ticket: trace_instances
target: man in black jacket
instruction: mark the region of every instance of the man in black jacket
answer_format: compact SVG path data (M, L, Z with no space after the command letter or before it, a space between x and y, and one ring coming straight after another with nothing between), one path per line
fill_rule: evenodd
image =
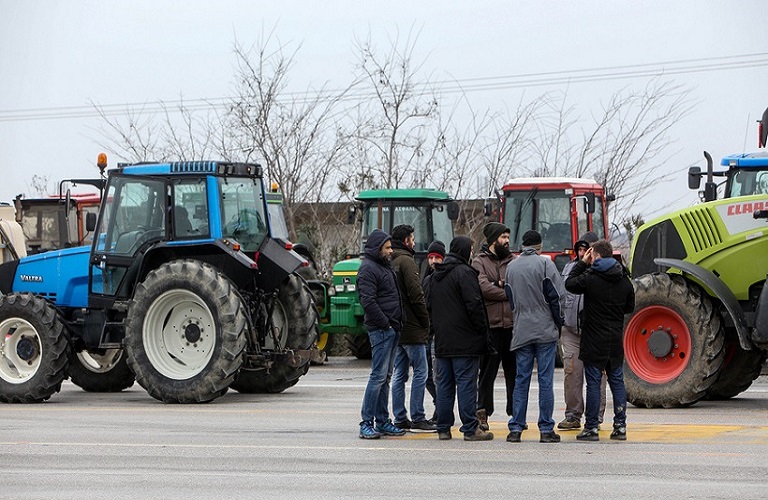
M493 434L480 428L476 415L478 374L480 357L489 353L489 326L476 271L469 264L471 253L472 241L463 235L452 239L450 250L443 263L435 265L435 271L427 283L425 293L434 328L437 378L437 429L440 440L452 439L450 429L454 422L453 406L457 395L460 418L463 424L460 428L466 441L483 441L493 439Z
M587 384L585 416L586 420L584 429L576 438L582 441L599 441L598 418L600 403L600 387L603 369L606 373L613 399L614 411L613 431L609 438L619 440L626 440L626 391L623 378L623 335L624 315L632 312L634 308L634 289L623 266L612 257L612 246L606 240L599 240L589 248L582 259L576 263L565 283L568 292L584 295L581 344L579 358L584 362L584 372Z
M360 438L367 439L378 439L381 435L394 436L402 436L406 432L394 426L390 418L388 403L395 354L405 315L394 271L391 266L392 247L390 236L376 228L369 236L364 248L365 257L362 261L357 278L358 293L364 313L364 323L368 332L372 351L371 372L365 392L361 411Z

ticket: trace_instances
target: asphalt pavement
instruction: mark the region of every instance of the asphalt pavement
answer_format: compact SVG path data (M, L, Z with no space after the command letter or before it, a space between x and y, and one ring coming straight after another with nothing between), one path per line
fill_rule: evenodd
M729 401L702 402L685 409L628 409L628 441L610 441L608 425L597 443L576 442L576 431L561 431L561 444L538 443L535 376L531 388L528 418L530 427L519 444L506 443L506 415L491 416L492 442L464 442L455 427L452 441L439 441L435 433L410 433L404 437L367 441L358 438L359 409L368 373L367 362L334 356L323 366L313 366L295 387L276 395L244 395L231 391L212 403L201 405L167 405L150 398L139 385L117 394L88 394L66 381L61 392L40 405L0 405L0 499L114 499L347 498L538 498L634 498L641 499L717 498L768 499L768 377L762 375L748 391ZM555 418L559 422L563 414L562 370L556 370ZM496 385L497 406L503 407L503 382L501 373Z

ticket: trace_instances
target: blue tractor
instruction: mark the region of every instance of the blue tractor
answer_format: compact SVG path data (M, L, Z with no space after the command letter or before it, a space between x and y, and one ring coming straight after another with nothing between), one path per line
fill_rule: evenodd
M63 249L0 264L0 401L26 403L48 400L67 377L87 391L120 391L137 381L153 398L172 403L210 402L231 388L244 393L280 392L295 384L307 370L317 331L317 314L312 294L296 271L307 264L306 260L272 240L261 166L255 164L201 161L126 165L110 170L97 220L94 214L86 223L95 234L92 246ZM106 167L106 157L99 159L102 169Z

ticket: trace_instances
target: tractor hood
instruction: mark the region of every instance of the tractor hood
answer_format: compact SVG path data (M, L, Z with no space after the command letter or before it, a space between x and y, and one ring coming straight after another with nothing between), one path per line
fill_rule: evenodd
M36 294L59 306L70 307L88 307L88 277L90 246L83 246L53 251L22 258L19 260L12 280L11 291L16 292L28 292Z

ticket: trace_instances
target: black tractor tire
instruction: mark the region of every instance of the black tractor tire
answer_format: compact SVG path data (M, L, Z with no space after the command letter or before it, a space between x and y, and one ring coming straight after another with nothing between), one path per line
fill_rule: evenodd
M84 350L80 352L73 352L70 359L68 371L70 379L73 383L87 392L119 392L132 386L136 380L127 363L127 357L123 349L104 349L106 350L92 351Z
M184 259L168 262L151 271L137 287L133 298L129 304L125 325L125 348L128 364L136 377L136 381L153 397L167 403L203 403L211 401L224 394L234 379L244 359L243 353L247 343L247 320L244 304L234 284L214 267L200 261Z
M267 351L287 349L296 350L305 350L312 347L317 337L317 312L313 295L304 280L293 273L281 284L273 312L273 325L278 331L278 346L271 342L262 349ZM242 393L279 393L296 384L301 376L307 373L309 366L309 359L303 359L299 366L291 366L285 358L278 357L269 370L261 369L254 370L243 367L230 387ZM269 333L266 338L271 339Z
M0 387L0 401L7 403L37 403L47 400L55 393L60 391L62 381L66 379L70 345L68 336L53 306L37 295L26 293L15 293L0 297Z
M372 355L369 336L366 334L345 334L345 340L348 348L352 355L359 359L371 359Z
M685 280L682 276L665 274L647 274L634 280L635 292L635 311L625 320L624 343L625 356L624 373L628 401L638 407L682 407L691 405L703 398L716 381L724 359L724 335L719 314L712 306L711 301L698 286ZM651 353L651 337L668 339L673 348L666 356L656 356Z
M737 341L726 341L725 360L716 381L704 398L708 400L726 400L732 398L748 389L756 378L760 375L762 367L766 359L767 352L759 349L747 350L742 349Z

